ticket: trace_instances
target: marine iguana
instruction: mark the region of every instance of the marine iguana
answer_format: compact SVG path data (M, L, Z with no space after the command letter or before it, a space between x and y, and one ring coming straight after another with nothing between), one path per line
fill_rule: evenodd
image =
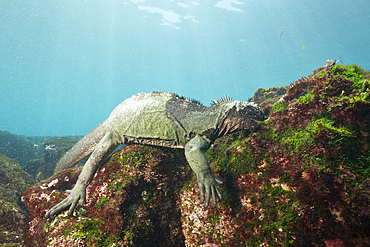
M264 117L263 112L256 104L233 100L226 96L216 100L209 108L196 101L171 93L155 91L151 93L142 93L135 95L119 104L112 112L108 119L104 121L91 131L72 147L58 162L54 173L73 166L84 158L90 155L84 166L74 187L66 198L47 212L45 217L49 218L57 215L69 207L68 215L72 216L75 208L79 200L86 204L86 188L93 178L96 172L112 152L121 144L140 144L178 148L185 148L185 156L191 168L195 172L200 190L200 203L205 202L204 207L208 207L211 195L214 208L216 204L216 199L221 199L221 195L217 185L223 182L219 179L214 177L211 171L205 152L216 139L233 132L241 130L254 131L259 127L257 121L262 121Z

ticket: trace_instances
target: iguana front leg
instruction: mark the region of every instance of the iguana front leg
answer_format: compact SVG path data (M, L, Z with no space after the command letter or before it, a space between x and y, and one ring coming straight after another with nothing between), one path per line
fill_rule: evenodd
M205 153L210 145L206 140L199 136L196 136L186 144L185 149L185 155L188 162L190 166L195 173L197 177L198 184L200 191L200 203L203 203L206 193L206 199L204 207L208 207L211 195L212 195L213 207L215 207L217 199L221 199L221 194L217 186L223 182L221 180L214 177L209 166L208 159Z
M80 200L84 203L86 203L86 188L93 178L95 174L99 167L103 164L106 159L111 153L119 144L117 140L111 132L107 132L101 140L85 164L77 181L74 187L71 191L67 198L52 208L46 213L45 218L49 218L60 213L65 210L69 207L68 215L72 216L75 208L77 204Z

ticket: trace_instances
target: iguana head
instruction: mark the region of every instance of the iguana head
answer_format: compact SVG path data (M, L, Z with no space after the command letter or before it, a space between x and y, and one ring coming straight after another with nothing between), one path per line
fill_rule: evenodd
M222 103L224 108L225 113L218 124L217 129L214 134L218 137L217 138L234 132L243 130L244 131L249 131L253 132L259 128L257 121L264 121L264 115L262 110L255 103L251 102L233 101L227 102Z

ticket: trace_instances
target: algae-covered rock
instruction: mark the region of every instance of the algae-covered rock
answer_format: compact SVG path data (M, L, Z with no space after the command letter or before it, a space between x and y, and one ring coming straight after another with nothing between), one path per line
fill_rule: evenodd
M17 161L16 161L7 157L0 153L0 243L9 246L18 246L22 239L22 235L27 223L27 213L21 208L19 204L21 196L27 187L33 183L33 179L32 176L21 169Z
M265 88L260 88L255 92L253 97L248 100L254 102L260 106L263 111L264 111L266 116L268 116L274 104L287 92L288 88L288 86L283 86L279 87Z
M273 106L269 119L261 124L261 130L248 137L231 138L217 141L209 152L209 156L215 171L228 180L224 186L222 203L211 213L192 206L187 217L183 218L183 227L187 243L192 246L207 244L234 246L368 246L370 233L370 96L368 83L369 73L354 65L348 66L338 65L326 70L322 68L308 78L303 78L291 85L283 99ZM191 200L186 200L189 206Z
M215 208L204 209L198 201L199 191L196 180L186 162L182 150L137 146L128 146L113 155L97 174L88 188L87 205L79 207L76 217L68 218L66 213L49 222L44 221L45 212L66 197L65 189L70 189L77 180L80 168L67 169L28 189L23 198L31 215L25 240L25 246L77 246L261 246L369 246L370 239L370 102L369 73L354 65L335 65L330 62L307 77L299 80L291 85L280 100L273 104L268 120L261 122L261 129L249 137L245 132L218 140L208 152L211 166L215 174L225 179L224 185L220 185L223 199Z
M65 190L71 188L77 180L81 168L73 168L65 170L42 182L29 188L23 196L23 200L31 216L24 244L26 246L32 246L36 243L40 246L91 246L132 246L183 246L185 240L182 233L180 203L180 195L185 183L190 179L190 169L186 163L183 150L132 145L126 147L112 156L107 164L102 167L91 184L87 188L87 204L77 211L77 217L69 218L64 213L48 223L44 218L45 212L66 197Z
M45 177L44 178L44 173L41 171L44 169L45 165L44 159L33 159L35 160L31 160L27 161L27 165L24 167L23 168L25 171L33 176L36 182L38 182L42 181ZM48 169L47 169L45 170L50 170ZM51 173L50 176L52 175Z

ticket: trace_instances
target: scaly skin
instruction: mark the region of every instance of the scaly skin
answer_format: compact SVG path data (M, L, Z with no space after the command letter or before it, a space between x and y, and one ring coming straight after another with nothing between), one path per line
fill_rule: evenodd
M82 170L77 182L67 198L50 209L44 217L49 218L55 216L69 208L68 215L72 216L77 204L80 200L84 203L86 202L86 188L93 178L96 172L115 148L122 144L142 144L175 148L185 148L185 156L191 168L196 174L200 191L201 203L205 200L204 206L208 207L211 196L214 207L217 200L222 198L217 185L223 182L213 176L205 153L215 139L233 132L243 130L254 131L259 127L256 121L263 121L263 113L255 104L232 100L227 97L208 107L196 102L171 93L155 92L149 94L143 93L134 96L124 101L113 110L109 118L92 130L61 158L56 167L55 172L71 167L87 156L91 155Z

